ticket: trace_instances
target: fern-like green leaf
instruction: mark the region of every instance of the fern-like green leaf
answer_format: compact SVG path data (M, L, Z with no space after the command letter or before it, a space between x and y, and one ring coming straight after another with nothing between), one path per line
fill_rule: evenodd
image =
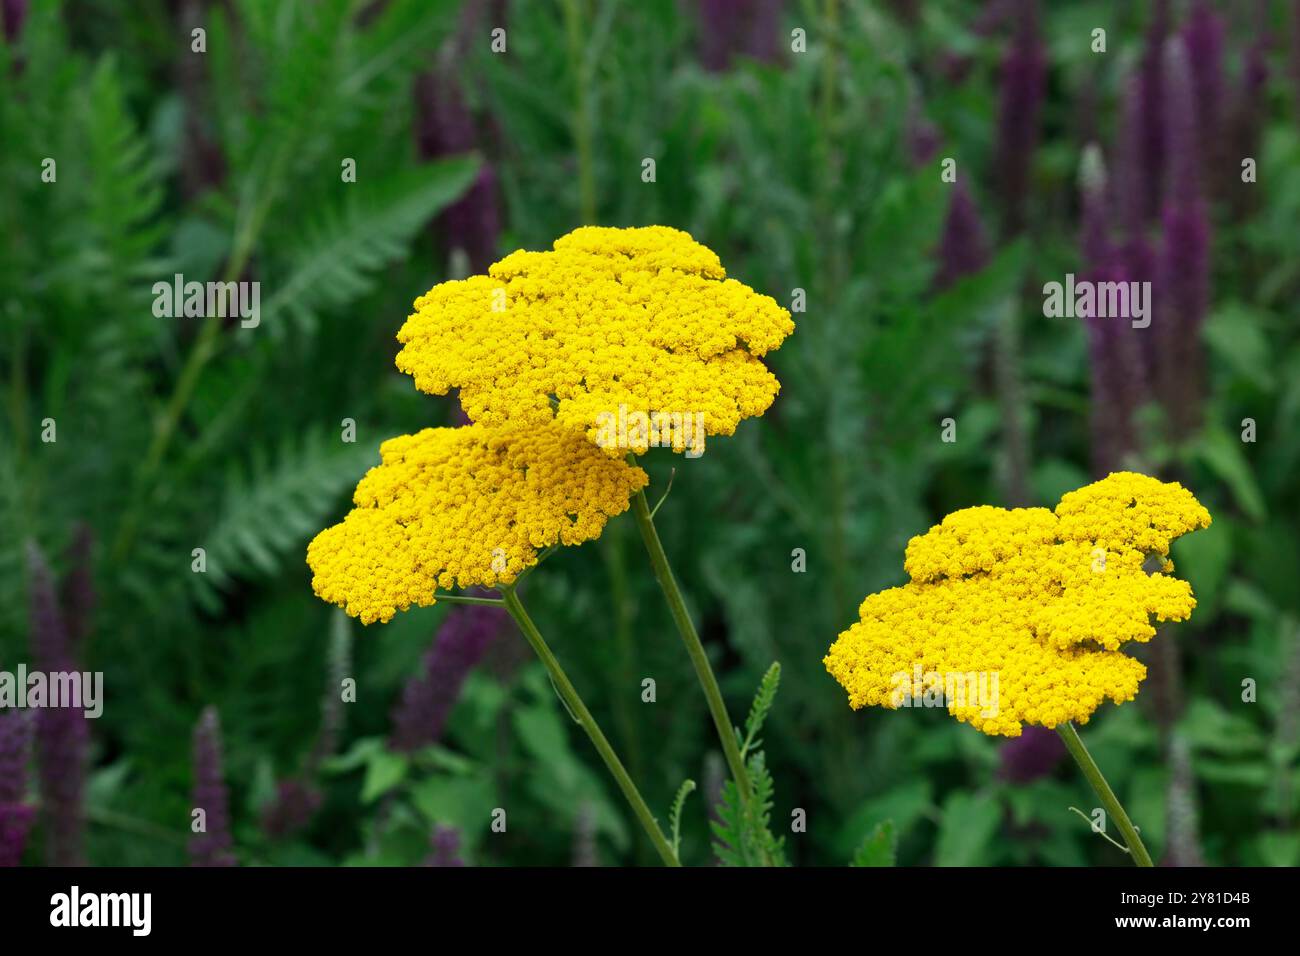
M771 833L770 818L774 800L774 784L757 736L773 704L779 684L780 666L775 661L762 678L745 723L745 732L742 744L742 756L747 755L746 765L748 773L750 792L745 800L740 799L740 793L734 781L725 782L717 819L712 822L715 852L724 866L785 866L784 841Z
M779 662L773 662L761 680L745 724L745 736L741 748L742 757L746 757L751 749L756 748L762 744L757 737L772 706L779 686L781 668Z
M373 449L339 441L337 437L310 432L301 442L287 446L273 462L256 445L247 465L230 469L223 505L215 522L200 544L206 551L206 573L193 575L196 599L208 608L219 604L219 592L234 580L267 577L280 572L286 555L301 560L306 541L327 523L343 492L358 479L367 462L373 460Z
M468 188L477 172L478 160L472 157L458 157L414 168L397 176L377 178L369 185L346 189L339 205L322 213L318 221L305 229L305 242L291 257L291 270L261 313L273 334L278 333L276 318L287 312L309 331L323 309L343 307L371 289L380 268L401 256L415 233Z
M716 819L709 821L714 838L714 852L722 866L737 867L758 866L757 860L751 860L748 854L750 844L746 835L745 817L734 781L729 780L724 783L722 794L716 809Z
M683 806L688 795L696 789L696 784L692 779L686 779L680 786L672 805L669 817L673 855L679 855L680 837L680 823Z

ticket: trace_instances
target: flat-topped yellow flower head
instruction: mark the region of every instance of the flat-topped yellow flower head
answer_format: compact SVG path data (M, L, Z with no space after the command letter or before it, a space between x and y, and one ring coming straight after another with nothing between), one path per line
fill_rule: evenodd
M741 419L763 414L779 390L779 382L759 359L794 330L790 314L773 299L729 278L715 254L680 230L654 226L630 229L583 227L557 240L549 252L516 251L492 266L488 275L441 283L415 302L415 310L399 332L398 368L412 375L419 390L440 395L458 387L461 405L472 421L490 425L544 424L555 420L616 455L653 446L702 451L704 435L731 435Z
M385 441L380 449L382 463L365 474L354 494L355 507L341 523L321 531L307 548L315 593L366 623L389 620L399 610L432 604L439 588L510 585L523 570L537 563L539 551L554 544L575 545L599 537L608 518L627 509L630 496L649 481L644 471L607 455L582 437L557 426L490 428L473 424L458 428L431 428Z
M1085 723L1106 697L1118 704L1134 698L1146 668L1119 649L1128 641L1147 642L1157 633L1151 621L1184 621L1196 605L1189 584L1171 576L1170 542L1180 534L1210 525L1211 516L1184 487L1123 471L1064 495L1055 509L975 507L956 512L908 544L905 561L910 583L869 596L860 606L860 621L839 635L823 662L848 693L851 707L945 706L951 715L991 735L1019 736L1024 723L1053 727L1066 721ZM1159 558L1160 570L1150 574L1143 566L1152 555Z

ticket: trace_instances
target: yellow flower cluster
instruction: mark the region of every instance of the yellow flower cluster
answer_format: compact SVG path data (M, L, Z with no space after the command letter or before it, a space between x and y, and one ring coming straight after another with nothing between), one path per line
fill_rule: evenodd
M472 421L494 426L560 422L617 455L646 448L645 430L633 430L624 448L610 443L601 428L618 412L647 416L676 415L702 421L707 435L732 435L740 419L763 414L778 393L779 383L759 358L779 345L795 327L787 310L738 281L727 279L717 255L680 230L654 226L630 229L582 227L556 241L551 252L517 251L490 267L489 275L442 283L415 301L415 311L400 330L397 368L413 376L417 389L439 395L458 387L461 405ZM672 440L661 443L681 451L691 442Z
M354 508L341 523L323 531L309 544L307 557L316 594L366 623L389 620L397 610L433 604L439 588L510 585L523 570L537 563L539 550L554 544L578 544L599 536L608 518L627 509L630 496L649 481L644 471L607 456L580 436L557 426L492 428L471 425L458 428L432 428L383 442L380 465L370 470L355 489Z
M1151 622L1185 620L1196 605L1189 584L1170 576L1169 546L1173 537L1210 524L1210 514L1185 487L1123 471L1064 495L1056 508L1005 509L983 506L958 511L909 543L904 564L911 582L867 597L860 607L860 621L838 636L823 663L848 693L851 706L906 707L932 689L951 715L991 735L1019 736L1024 723L1053 727L1068 720L1085 723L1106 697L1118 704L1133 698L1146 672L1144 666L1119 649L1126 641L1148 642L1156 631ZM1151 554L1161 558L1161 572L1148 574L1143 565Z

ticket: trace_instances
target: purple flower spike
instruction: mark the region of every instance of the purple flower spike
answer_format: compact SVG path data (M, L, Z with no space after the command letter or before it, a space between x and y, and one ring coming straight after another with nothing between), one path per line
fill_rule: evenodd
M29 830L35 816L35 809L26 803L27 793L27 767L31 751L32 721L28 713L20 710L0 712L0 867L17 866L23 854Z
M1238 145L1241 156L1258 156L1265 119L1266 89L1270 77L1269 54L1271 45L1267 25L1267 7L1261 4L1256 38L1246 49L1240 82L1233 91L1227 123L1226 141ZM1241 183L1239 167L1234 170L1232 161L1226 161L1224 167L1225 182L1232 186L1231 197L1234 218L1239 221L1245 218L1256 200L1256 191L1253 186Z
M938 153L942 139L939 129L927 118L919 107L914 105L909 115L905 133L905 142L911 165L915 168L920 168L929 164Z
M67 552L68 571L62 583L61 594L64 610L69 646L75 652L82 648L92 628L92 617L97 598L94 583L93 553L95 538L92 529L83 523L78 525L72 542Z
M1114 254L1108 219L1108 189L1106 169L1099 147L1090 143L1084 150L1080 168L1081 240L1084 261L1089 271L1102 270L1108 268Z
M702 33L700 56L702 64L711 72L723 72L729 69L736 57L745 56L767 63L778 63L780 58L779 27L784 0L700 0L698 7Z
M1025 784L1049 775L1056 768L1067 752L1063 742L1054 730L1032 725L1024 728L1021 736L1010 740L1002 745L1000 753L1000 777L1014 783Z
M1291 19L1291 69L1294 86L1293 108L1300 120L1300 0L1293 0Z
M421 157L428 160L469 152L479 145L477 126L466 102L452 62L448 57L436 70L418 76L415 83L417 149ZM471 272L484 274L496 259L500 228L499 203L495 172L485 164L471 188L439 216L438 225L449 249L460 249L466 254Z
M35 815L35 808L21 804L0 805L0 867L18 867L24 851L28 834Z
M1197 110L1197 121L1200 149L1195 152L1201 158L1203 182L1214 183L1223 168L1221 159L1223 140L1221 126L1223 91L1223 50L1225 23L1204 0L1198 0L1181 35L1191 70L1192 88Z
M497 177L492 167L484 165L474 183L463 197L446 210L442 217L449 245L464 251L469 261L469 269L476 274L485 274L496 259L500 228Z
M261 823L263 831L273 839L281 839L299 832L308 825L322 803L322 793L304 780L286 779L278 782L276 796L262 811Z
M83 709L69 707L44 707L37 714L35 731L36 751L41 809L45 832L46 861L49 866L75 866L84 864L84 822L83 795L86 766L88 728ZM30 621L30 645L36 668L46 673L73 671L77 668L56 594L53 577L42 553L34 543L28 545Z
M28 0L0 0L0 18L3 22L3 26L6 42L12 44L20 34L28 12Z
M460 855L460 833L455 827L437 825L430 841L433 852L425 861L424 865L431 867L461 867L466 866Z
M192 797L193 807L204 811L205 832L192 833L189 843L190 865L196 867L223 867L237 865L232 850L227 788L224 783L221 735L218 711L209 705L201 715L193 733L193 780Z
M1148 120L1146 109L1145 81L1141 73L1128 78L1123 94L1115 164L1114 191L1117 218L1126 239L1132 240L1144 237L1147 221L1147 211L1159 201L1157 180L1153 179L1146 159Z
M1146 330L1133 329L1131 317L1093 315L1084 316L1088 333L1091 380L1091 424L1094 473L1104 475L1120 467L1125 457L1138 448L1135 413L1143 398L1145 375L1138 337ZM1082 219L1081 242L1084 265L1084 279L1093 283L1126 282L1131 278L1125 260L1111 239L1108 220L1109 206L1106 172L1100 149L1093 143L1085 149L1080 174Z
M963 181L959 179L954 187L938 251L939 266L935 279L935 287L941 290L947 288L964 276L977 272L987 263L988 253L985 232L978 210Z
M32 733L32 720L29 712L16 709L0 712L0 804L22 803L27 797L27 771Z
M1210 297L1210 227L1206 205L1200 192L1199 166L1196 149L1199 133L1193 77L1186 50L1178 40L1170 40L1166 47L1164 80L1167 109L1165 116L1168 157L1165 198L1162 216L1163 236L1156 290L1159 298L1155 321L1157 388L1175 439L1185 438L1199 425L1204 360L1199 345L1202 326L1208 312Z
M1033 154L1038 140L1040 111L1044 96L1047 71L1046 52L1038 34L1038 0L1020 0L1013 40L1001 67L1001 88L998 126L997 167L1001 175L999 186L1003 207L1004 232L1008 235L1018 233L1025 225L1024 209L1029 185Z
M1135 75L1127 81L1123 100L1112 197L1115 217L1122 237L1118 260L1128 282L1151 282L1154 290L1157 279L1156 251L1148 237L1147 209L1157 200L1158 183L1150 178L1143 151L1148 123L1145 114L1146 103L1141 75ZM1144 390L1155 377L1156 346L1153 326L1133 331L1137 342L1137 375L1133 381L1140 381Z
M1169 31L1169 0L1156 0L1154 13L1148 29L1140 70L1142 158L1144 179L1150 191L1143 209L1147 218L1153 217L1160 208L1160 185L1165 163L1165 130L1162 118L1165 114L1163 63L1163 51Z
M408 752L439 742L446 720L459 695L463 684L470 671L478 664L508 619L506 612L498 607L478 605L462 605L451 608L424 659L422 673L408 682L393 715L394 727L390 742L391 749Z

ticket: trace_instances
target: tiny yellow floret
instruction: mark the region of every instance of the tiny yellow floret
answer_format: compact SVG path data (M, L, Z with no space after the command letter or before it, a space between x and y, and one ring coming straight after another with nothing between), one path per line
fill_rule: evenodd
M911 707L928 692L955 717L990 735L1019 736L1024 723L1053 727L1067 721L1086 722L1106 697L1118 704L1134 698L1146 667L1120 650L1127 641L1148 642L1157 632L1151 621L1184 621L1196 606L1189 583L1171 576L1170 542L1180 534L1210 525L1211 514L1180 484L1121 471L1063 496L1055 509L976 507L955 512L908 544L904 565L911 582L870 596L860 606L860 621L838 636L823 663L848 693L851 706ZM953 687L969 690L978 685L981 699L946 696Z
M342 522L317 534L306 553L316 594L366 623L390 620L398 610L433 604L436 591L457 587L509 585L549 546L578 544L599 537L608 518L627 510L630 496L649 482L645 471L607 455L580 436L555 425L491 429L481 424L456 428L431 428L385 441L380 448L381 464L369 470L355 489L354 508Z
M640 228L582 227L555 241L552 252L515 251L491 267L488 275L441 283L417 300L397 339L404 345L395 362L426 393L441 395L456 387L464 411L472 421L493 426L550 423L553 419L617 456L656 444L646 429L619 430L621 441L611 443L601 429L618 416L659 416L691 427L699 421L707 435L731 435L742 419L763 414L779 390L779 382L760 359L794 330L789 312L776 301L727 276L716 254L678 229L656 226ZM681 452L696 440L675 433L662 443Z

